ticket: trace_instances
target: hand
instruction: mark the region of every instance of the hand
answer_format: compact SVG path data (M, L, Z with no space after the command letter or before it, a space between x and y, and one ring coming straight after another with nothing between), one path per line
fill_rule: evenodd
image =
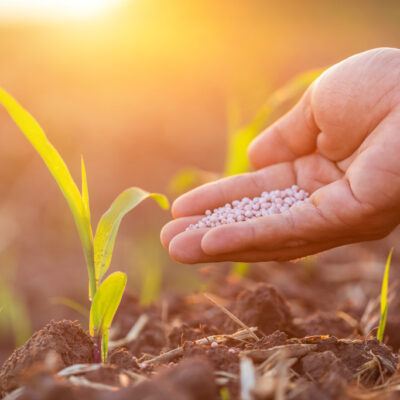
M220 261L259 261L295 259L345 244L383 238L400 223L400 50L385 48L369 51L351 57L325 71L308 89L298 104L288 113L256 138L248 149L249 158L256 171L226 178L200 187L183 195L174 202L172 212L175 219L163 227L161 241L175 260L185 263ZM297 206L283 213L217 227L185 231L189 224L197 222L205 211L246 196L254 197L265 191L289 187L295 184L312 194L308 203Z

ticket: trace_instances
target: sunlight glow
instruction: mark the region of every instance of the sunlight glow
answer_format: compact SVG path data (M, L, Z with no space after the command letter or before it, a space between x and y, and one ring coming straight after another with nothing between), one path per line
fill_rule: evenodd
M0 0L0 19L12 19L53 18L86 19L101 15L117 3L120 3L120 0Z

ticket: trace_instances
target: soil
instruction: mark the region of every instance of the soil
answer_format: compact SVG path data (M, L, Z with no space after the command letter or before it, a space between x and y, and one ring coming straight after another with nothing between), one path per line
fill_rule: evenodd
M93 364L93 347L91 338L76 322L68 321L51 322L31 337L24 345L13 352L0 369L0 392L10 399L44 399L48 400L85 399L219 400L245 398L246 382L250 385L247 398L253 400L284 398L292 400L313 399L321 400L375 398L394 398L400 379L398 368L399 321L390 317L385 338L387 344L380 343L367 328L376 326L376 313L372 312L369 317L355 301L343 301L343 293L338 293L336 304L327 303L321 294L326 288L323 279L313 277L315 303L311 301L312 293L304 289L309 278L297 273L283 285L285 291L280 293L276 286L258 282L263 271L255 269L246 279L238 279L226 272L210 273L210 296L219 306L201 294L188 297L165 295L159 306L142 307L134 296L128 293L124 297L115 319L110 337L114 342L125 338L132 328L143 315L147 315L147 321L136 337L110 351L107 365ZM230 311L237 319L228 315L226 310ZM326 295L334 300L334 293ZM392 305L399 300L395 296Z
M74 364L93 362L93 347L91 338L84 332L78 324L70 321L64 321L56 322L52 321L42 329L34 334L23 346L15 350L3 365L0 371L0 387L2 392L8 392L18 387L22 373L49 357L52 353L56 355L55 360L58 370Z

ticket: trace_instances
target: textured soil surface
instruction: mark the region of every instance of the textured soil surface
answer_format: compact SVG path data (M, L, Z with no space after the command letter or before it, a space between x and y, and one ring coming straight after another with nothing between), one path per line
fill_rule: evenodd
M3 365L0 371L0 387L2 391L7 392L16 388L24 371L28 370L43 361L47 358L52 357L52 363L59 369L75 364L93 362L92 355L93 351L91 338L76 323L69 321L52 322L52 321L41 330L37 332L21 347L15 350Z
M314 293L305 290L309 278L302 275L286 281L285 293L278 290L279 284L260 283L259 271L255 269L245 278L239 279L221 271L211 274L208 294L187 297L165 296L159 306L141 307L135 297L126 292L115 319L111 333L109 359L106 365L93 364L91 337L75 322L67 321L51 322L32 336L25 345L14 351L0 369L0 393L12 399L85 399L220 400L303 399L396 399L400 378L397 367L399 335L397 319L389 319L384 345L375 338L379 302L363 309L354 301L343 301L342 293L336 298L331 285L321 280L313 283ZM392 295L392 311L398 301L397 296Z

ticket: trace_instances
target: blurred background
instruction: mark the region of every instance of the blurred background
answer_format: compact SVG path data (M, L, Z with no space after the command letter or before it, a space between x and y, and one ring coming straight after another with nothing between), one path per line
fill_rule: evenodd
M18 99L37 119L66 162L76 180L80 183L80 156L85 157L94 223L120 192L130 186L139 186L147 190L168 193L171 200L177 194L171 190L171 180L181 170L187 167L216 172L224 170L230 130L246 126L275 91L299 74L311 69L327 67L355 53L379 46L400 46L400 3L396 1L241 0L233 1L211 0L0 0L0 85ZM0 108L0 298L3 305L0 314L0 360L16 345L22 343L33 329L37 329L53 318L81 318L78 313L60 304L68 299L87 305L87 275L81 248L72 217L58 188L38 156L4 111ZM179 265L170 260L158 240L159 230L170 217L149 201L135 210L122 223L112 265L128 272L129 288L150 304L162 290L188 294L201 287L204 277L198 267ZM341 255L347 263L361 254L351 251ZM386 256L388 249L386 245L382 254ZM378 270L377 281L382 277Z

